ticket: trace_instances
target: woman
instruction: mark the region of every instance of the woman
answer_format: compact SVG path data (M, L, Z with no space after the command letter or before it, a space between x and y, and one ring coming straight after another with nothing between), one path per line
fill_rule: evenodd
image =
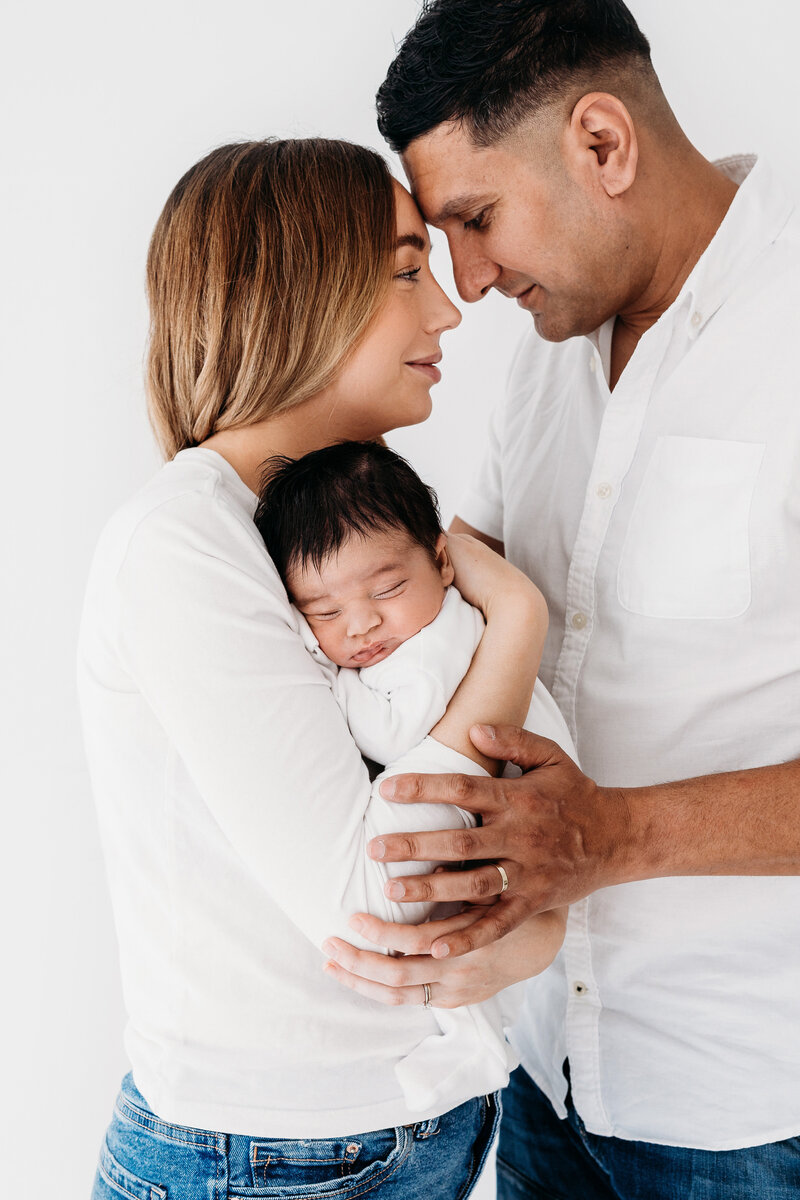
M376 794L326 683L304 647L296 618L252 522L261 463L277 453L294 457L341 439L370 439L428 416L441 334L460 318L429 272L427 232L412 201L375 153L343 143L312 141L244 143L215 150L188 172L174 190L156 227L147 261L151 322L148 377L150 413L168 465L108 523L90 577L81 636L80 687L87 748L109 868L128 1013L126 1046L132 1063L101 1156L94 1197L353 1196L380 1189L384 1196L463 1197L471 1190L496 1125L497 1065L467 1046L469 1069L441 1082L431 1111L410 1112L393 1070L438 1030L424 1006L393 1011L360 999L323 974L325 937L346 932L348 915L367 908L377 869L363 848L390 808ZM452 544L459 586L487 615L487 629L471 668L434 734L456 769L477 756L466 733L473 719L522 722L538 664L521 650L536 594L524 577L490 553ZM560 932L545 922L544 964L557 949Z

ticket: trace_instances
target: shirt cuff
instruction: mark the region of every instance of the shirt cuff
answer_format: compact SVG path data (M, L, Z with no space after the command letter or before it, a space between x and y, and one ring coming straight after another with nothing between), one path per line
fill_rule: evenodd
M490 502L476 491L472 491L462 496L460 503L456 505L456 515L462 520L480 532L499 541L503 541L504 535L502 509Z
M490 777L490 773L470 758L445 745L428 735L416 746L401 757L390 764L382 777L404 773L428 773L432 774L449 773L469 774L477 776Z

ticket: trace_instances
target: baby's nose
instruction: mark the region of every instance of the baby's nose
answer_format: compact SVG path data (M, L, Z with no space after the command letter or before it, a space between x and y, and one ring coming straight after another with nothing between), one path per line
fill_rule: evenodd
M379 612L374 608L370 606L363 606L351 613L348 632L352 636L362 636L379 625L381 620Z

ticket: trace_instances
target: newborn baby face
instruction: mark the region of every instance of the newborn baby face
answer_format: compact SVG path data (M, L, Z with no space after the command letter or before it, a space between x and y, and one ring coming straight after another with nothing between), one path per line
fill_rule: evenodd
M353 537L323 563L319 571L310 562L288 573L287 589L296 607L304 614L324 653L337 665L356 669L377 664L434 619L441 609L447 585L451 582L454 574L447 555L445 535L441 535L436 547L436 558L404 532L394 530L372 534L367 538Z

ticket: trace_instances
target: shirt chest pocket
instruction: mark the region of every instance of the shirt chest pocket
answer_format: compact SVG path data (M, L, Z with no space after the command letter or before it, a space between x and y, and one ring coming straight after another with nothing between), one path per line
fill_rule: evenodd
M672 619L720 619L740 616L749 606L751 597L749 521L753 493L764 452L765 444L669 436L657 440L633 509L620 560L617 579L618 598L624 609L648 617Z

